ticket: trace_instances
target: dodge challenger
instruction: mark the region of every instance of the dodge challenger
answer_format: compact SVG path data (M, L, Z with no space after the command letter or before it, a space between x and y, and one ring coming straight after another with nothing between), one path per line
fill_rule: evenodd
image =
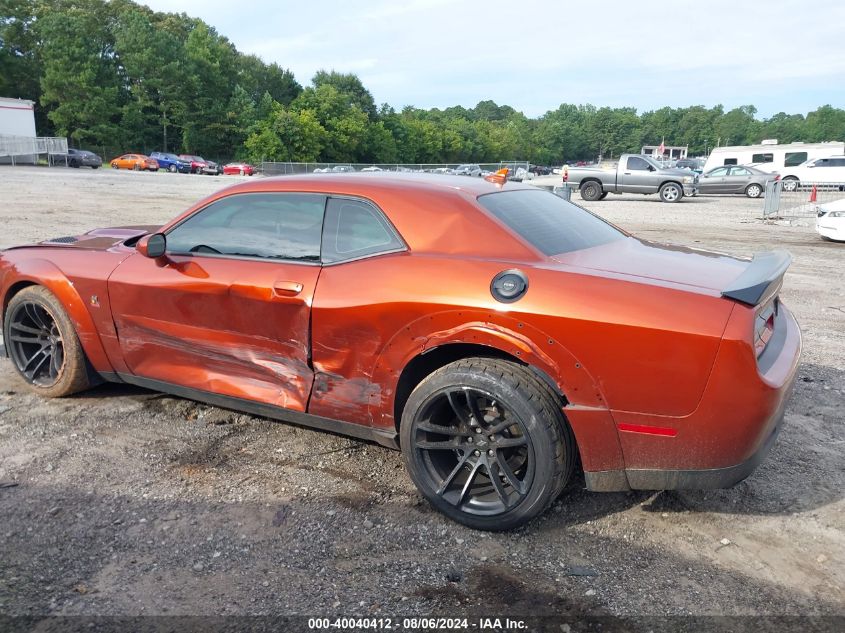
M512 530L540 514L559 496L577 468L590 491L729 487L748 476L769 451L780 427L800 355L802 338L795 320L778 295L791 257L777 250L745 259L641 240L549 192L496 175L464 180L424 174L341 173L270 178L230 186L199 202L165 226L106 228L0 252L0 283L5 351L18 374L33 391L46 397L62 397L106 381L123 382L261 416L373 441L400 450L410 477L432 506L458 522L484 530Z

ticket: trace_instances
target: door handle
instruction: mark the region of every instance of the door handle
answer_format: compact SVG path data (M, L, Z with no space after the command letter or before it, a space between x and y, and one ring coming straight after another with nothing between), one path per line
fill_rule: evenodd
M278 281L274 283L273 288L274 293L279 296L296 296L302 291L303 287L302 283L291 281Z

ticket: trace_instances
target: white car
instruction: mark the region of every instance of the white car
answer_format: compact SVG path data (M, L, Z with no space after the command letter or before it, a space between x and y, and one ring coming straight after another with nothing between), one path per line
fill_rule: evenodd
M816 222L816 229L822 238L837 241L845 241L845 198L839 200L817 206L818 216Z
M796 191L803 183L812 184L822 183L826 184L835 183L845 183L845 154L823 158L811 159L795 167L786 168L781 172L782 188L786 191Z
M366 167L361 170L363 172L379 172L383 171L383 169L377 166L368 166L370 167Z

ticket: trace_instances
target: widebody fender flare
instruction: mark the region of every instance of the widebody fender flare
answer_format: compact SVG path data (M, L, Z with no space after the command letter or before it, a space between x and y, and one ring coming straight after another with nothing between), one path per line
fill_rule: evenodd
M89 361L100 371L113 371L93 320L83 300L71 280L53 263L45 259L33 258L11 263L3 280L3 318L5 319L6 308L11 297L10 292L12 288L22 283L29 283L45 287L57 297L66 311L74 326L78 337Z

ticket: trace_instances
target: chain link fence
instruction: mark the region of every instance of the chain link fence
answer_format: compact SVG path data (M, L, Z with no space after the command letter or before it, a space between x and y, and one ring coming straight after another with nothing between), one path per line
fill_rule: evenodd
M818 207L826 203L845 198L845 183L802 183L798 186L791 186L784 188L783 181L769 181L766 186L763 214L766 219L781 219L814 218L818 212Z
M533 177L528 161L502 161L494 163L337 163L315 162L265 162L261 162L261 171L266 176L314 173L388 172L421 173L432 173L475 176L484 176L506 167L510 170L511 177L519 179L529 179Z

